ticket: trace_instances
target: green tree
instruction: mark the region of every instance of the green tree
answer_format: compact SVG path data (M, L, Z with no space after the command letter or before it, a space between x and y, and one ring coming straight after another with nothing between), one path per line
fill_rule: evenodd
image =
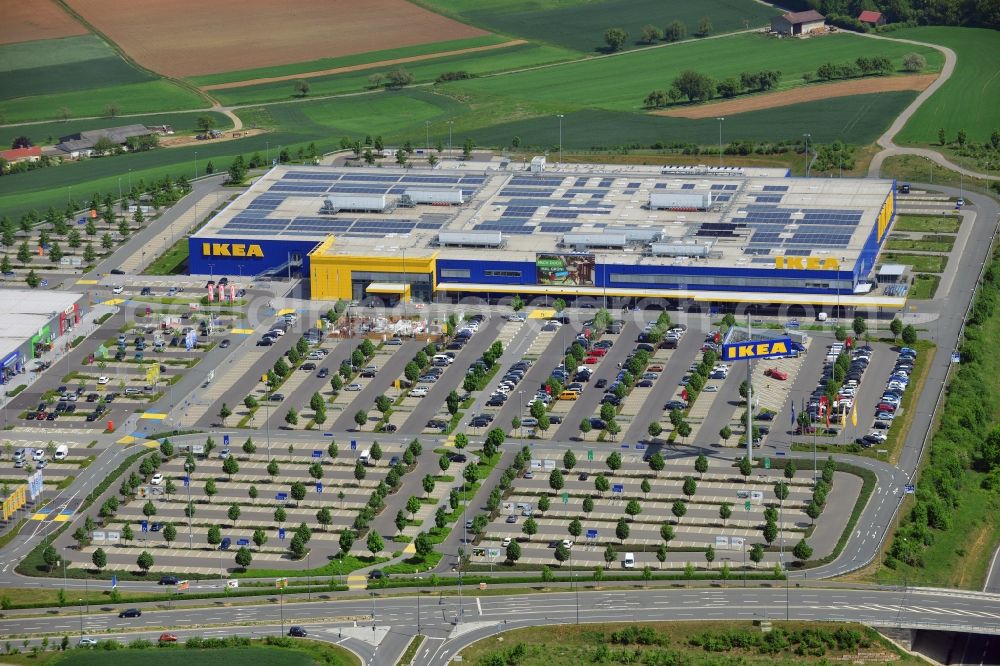
M105 551L101 548L97 548L92 554L92 562L99 572L105 567L107 566L107 556Z
M682 488L683 492L689 499L695 495L697 490L697 483L693 477L687 476L684 480Z
M214 478L206 481L203 491L208 498L208 501L211 502L211 498L218 492Z
M227 516L231 522L231 523L234 528L241 514L241 510L239 505L234 503L235 504L231 504L227 511Z
M633 499L627 502L625 509L626 514L629 515L633 521L636 516L641 513L641 505L637 500Z
M622 543L629 537L630 529L628 524L624 518L620 518L616 525L615 532L616 536L620 541Z
M234 557L235 563L241 567L244 571L249 567L253 560L252 552L246 546L241 546L238 550Z
M739 468L740 472L744 477L744 482L746 483L750 474L752 473L752 464L747 456L743 456L739 462Z
M673 503L672 507L672 511L673 515L677 518L678 524L681 518L685 515L687 511L687 506L682 500L678 500Z
M564 467L567 471L571 471L575 467L577 463L576 457L574 453L571 449L567 449L563 457L563 463Z
M685 38L687 34L687 30L685 25L679 21L675 20L664 29L664 41L673 42L679 41Z
M723 502L719 508L719 515L724 525L732 515L732 505L728 502Z
M713 29L712 21L709 16L704 16L699 20L698 29L698 36L703 37L710 35Z
M609 568L612 562L617 558L617 554L616 550L612 544L608 543L604 552L603 557L606 563L606 567Z
M414 540L414 547L416 556L422 560L426 560L429 555L433 552L433 544L428 535L424 532L420 532Z
M142 551L137 558L136 563L142 574L144 575L154 566L154 559L152 555L146 551Z
M617 451L613 451L606 459L606 464L609 469L614 472L620 469L622 465L622 460L620 455Z
M711 78L698 72L691 70L685 70L673 80L671 86L692 102L701 102L712 98L715 91L715 85Z
M505 557L507 562L510 564L516 563L521 556L521 549L517 541L511 540L506 549Z
M651 484L647 478L643 478L641 483L640 488L644 494L644 497L648 496L648 494L651 490Z
M349 553L354 542L355 536L353 531L349 529L345 529L339 534L338 543L340 550L339 556L342 558Z
M213 524L209 528L207 534L207 543L210 545L215 546L221 543L221 530L218 525Z
M650 458L648 462L651 469L658 474L658 473L664 469L665 465L665 461L662 454L657 450Z
M628 32L621 28L612 27L605 31L604 39L610 52L616 52L621 50L624 46L628 38Z
M751 560L755 566L763 560L764 556L764 551L763 547L759 544L755 544L750 548L749 556Z
M603 497L603 493L607 492L610 488L610 483L608 479L602 474L598 474L595 478L595 488Z
M899 338L903 329L903 324L901 320L895 317L890 323L889 327L895 339Z
M230 477L230 482L233 475L239 472L239 466L237 461L235 457L229 454L223 463L223 471Z
M641 37L642 43L648 44L652 44L662 39L663 37L663 32L657 26L651 25L647 25L642 28Z
M358 410L355 415L354 418L355 423L357 424L359 429L363 427L367 423L368 417L366 410Z
M284 508L280 506L275 509L273 513L274 521L280 525L287 519L287 514Z
M805 539L800 539L793 549L793 555L800 561L805 562L813 555L813 548L809 546Z
M902 328L901 334L901 338L904 344L911 346L917 342L917 333L915 327L911 325L907 325Z
M537 533L538 529L537 522L533 518L529 517L524 521L522 527L522 531L526 536L528 541L530 542L532 536Z
M579 428L581 432L583 440L586 440L586 436L592 429L592 425L590 422L589 418L584 418L581 422Z
M549 481L550 488L556 491L562 490L565 484L562 472L558 469L554 469L550 474Z

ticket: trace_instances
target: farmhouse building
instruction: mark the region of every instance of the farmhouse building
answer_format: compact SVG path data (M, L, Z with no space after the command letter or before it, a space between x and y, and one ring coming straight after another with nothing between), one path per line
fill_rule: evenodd
M9 164L14 164L22 162L34 162L40 160L42 153L42 148L35 146L31 147L17 148L9 150L0 151L0 159L5 159Z
M798 12L791 12L771 19L771 30L776 33L790 36L805 35L815 30L822 29L825 24L825 16L814 10Z
M884 16L881 12L866 10L860 13L858 17L858 21L869 26L874 27L885 25L886 21Z
M143 125L137 124L124 126L85 131L62 137L56 147L71 157L89 156L93 151L94 147L100 139L105 138L115 144L124 145L129 138L147 136L155 133Z

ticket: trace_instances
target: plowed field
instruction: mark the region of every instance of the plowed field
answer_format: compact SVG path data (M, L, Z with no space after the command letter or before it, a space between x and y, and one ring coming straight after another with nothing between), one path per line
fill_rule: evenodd
M378 50L481 35L485 32L423 9L403 0L299 0L289 3L260 0L216 0L211 3L183 0L135 5L124 11L118 0L69 0L70 5L146 68L171 76L181 77L287 64Z
M52 0L34 0L30 2L23 0L0 0L0 17L2 17L2 28L0 28L0 44L8 44L86 34L87 30L61 8Z

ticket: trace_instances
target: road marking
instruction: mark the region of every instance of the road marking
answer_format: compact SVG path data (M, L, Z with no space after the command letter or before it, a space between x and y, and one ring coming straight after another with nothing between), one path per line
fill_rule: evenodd
M165 420L167 415L163 413L149 412L143 412L139 417L140 419L159 420Z
M476 602L479 615L483 614L480 597L476 597Z

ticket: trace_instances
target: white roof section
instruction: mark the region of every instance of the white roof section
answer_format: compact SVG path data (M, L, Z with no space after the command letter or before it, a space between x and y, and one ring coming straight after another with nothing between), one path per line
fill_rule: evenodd
M28 314L51 315L64 311L83 298L83 294L70 292L15 289L0 289L0 312L6 316L0 319L0 334L4 330L7 320L6 315L13 314Z
M878 271L878 277L900 277L904 275L907 267L901 264L883 264Z
M332 235L337 238L327 251L331 255L397 256L404 250L413 257L437 253L440 259L476 259L491 250L454 246L455 240L486 233L501 234L504 260L533 261L537 252L595 252L599 264L690 265L690 258L649 252L650 241L669 246L712 247L695 261L700 267L775 268L775 256L837 258L842 271L850 271L876 224L878 215L892 189L891 180L863 179L789 178L785 169L728 167L583 164L547 164L545 172L531 172L529 163L463 163L447 161L435 169L279 165L270 170L196 234L195 239L321 241ZM333 196L385 198L387 206L382 212L321 212L325 198ZM408 189L446 189L463 195L461 205L407 204L401 200ZM648 202L668 197L683 203L708 201L707 210L692 204L689 209L652 209ZM601 245L601 240L618 239L625 233L625 242ZM586 238L595 239L596 245L588 248Z

